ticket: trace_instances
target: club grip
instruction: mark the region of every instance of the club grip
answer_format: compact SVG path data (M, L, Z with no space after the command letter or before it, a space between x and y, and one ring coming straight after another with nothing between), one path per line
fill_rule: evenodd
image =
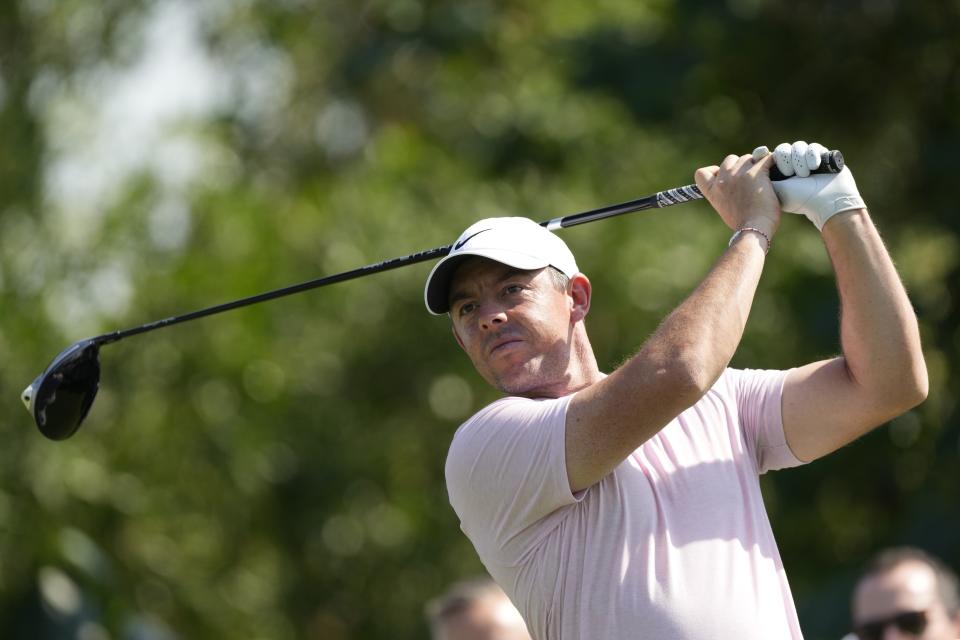
M811 172L811 174L838 173L843 169L845 163L842 153L838 150L830 150L822 153L820 166ZM773 164L770 169L770 180L777 181L789 178L781 173L776 164Z

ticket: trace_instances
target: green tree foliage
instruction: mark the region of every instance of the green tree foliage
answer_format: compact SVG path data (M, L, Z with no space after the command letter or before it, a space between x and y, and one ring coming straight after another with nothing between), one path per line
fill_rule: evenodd
M422 638L422 604L451 581L483 571L446 501L442 472L446 446L459 421L494 397L454 345L445 319L427 316L420 291L429 265L411 267L124 341L104 349L102 391L83 429L66 443L44 441L18 403L19 392L62 347L81 338L450 242L477 217L513 214L541 219L617 202L692 181L693 170L754 146L801 138L843 149L908 286L920 317L932 384L927 403L825 460L763 478L769 510L808 638L839 638L846 629L848 595L857 570L872 552L891 543L918 543L960 567L960 419L955 396L960 383L960 225L953 188L960 139L960 4L939 2L779 3L764 1L439 2L434 0L181 2L11 0L0 5L0 404L4 444L0 451L0 629L12 638ZM596 289L589 327L603 368L615 368L696 283L723 249L728 232L705 204L693 204L563 231ZM785 368L837 352L837 304L829 262L813 226L791 217L782 224L735 366ZM150 56L177 43L180 57Z

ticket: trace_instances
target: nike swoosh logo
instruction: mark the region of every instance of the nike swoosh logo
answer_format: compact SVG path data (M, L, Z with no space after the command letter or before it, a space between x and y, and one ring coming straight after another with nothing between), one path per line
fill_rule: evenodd
M455 244L453 250L456 251L463 247L469 241L481 233L492 229L484 229L477 232L460 241Z

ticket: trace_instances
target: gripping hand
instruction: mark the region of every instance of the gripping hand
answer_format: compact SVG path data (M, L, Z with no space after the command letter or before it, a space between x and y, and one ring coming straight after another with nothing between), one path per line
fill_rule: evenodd
M846 167L838 174L811 174L819 165L821 152L826 149L817 143L808 144L802 140L791 144L782 142L774 151L777 167L784 175L793 177L772 183L783 211L805 215L821 230L828 220L837 213L865 207L852 174ZM764 146L754 151L755 161L769 153Z

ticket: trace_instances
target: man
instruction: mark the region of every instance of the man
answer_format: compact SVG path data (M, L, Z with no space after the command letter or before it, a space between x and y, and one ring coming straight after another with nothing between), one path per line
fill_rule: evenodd
M531 640L521 615L496 583L488 578L479 578L454 584L447 592L427 605L426 612L432 640Z
M820 157L801 142L779 146L773 155L727 156L720 165L698 169L697 186L734 234L713 266L690 296L669 314L633 357L607 376L599 370L583 323L592 302L591 284L562 240L527 219L503 218L480 221L466 230L429 276L424 296L430 312L449 313L455 338L483 378L507 395L479 412L457 429L446 462L449 499L485 567L517 606L536 640L707 639L802 638L793 600L762 501L757 475L769 470L798 465L826 455L922 401L928 386L914 312L848 170L771 184L768 172L774 161L783 173L807 176ZM805 214L819 228L834 266L841 302L841 356L783 371L740 371L726 368L740 341L762 270L780 221L781 209Z
M960 636L960 596L957 575L939 560L919 549L904 547L887 550L874 557L855 588L852 605L855 638L862 640L893 640L906 639L929 640L957 640Z

